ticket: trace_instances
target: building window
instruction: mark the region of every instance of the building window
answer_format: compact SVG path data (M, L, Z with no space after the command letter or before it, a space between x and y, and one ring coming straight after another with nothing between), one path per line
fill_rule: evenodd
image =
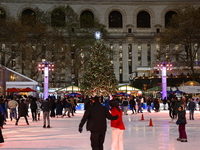
M138 46L138 66L141 66L142 64L142 47L140 43Z
M120 12L116 11L112 11L109 15L109 28L122 28L122 14Z
M110 44L110 49L112 52L114 48L113 44ZM113 52L110 56L110 60L113 61Z
M167 61L169 57L169 55L168 54L170 50L170 46L168 44L166 47L166 55L165 56Z
M195 59L195 65L198 65L198 52L197 54L196 52ZM194 44L194 50L197 52L198 50L198 44Z
M165 18L165 27L168 27L170 24L170 20L172 19L173 15L176 15L177 13L173 11L170 11L166 13Z
M145 11L142 11L138 13L137 18L137 28L149 28L151 27L150 23L151 25L150 21L151 23L150 18L150 14L149 13Z
M58 9L56 9L52 12L51 17L51 26L54 27L64 27L65 25L65 14L62 10Z
M158 44L156 44L156 51L158 55L156 55L157 57L157 61L160 61L160 45Z
M6 14L4 10L0 9L0 21L5 21L6 19Z
M27 9L23 11L22 14L21 20L22 24L22 25L27 26L36 26L36 14L33 10L29 9Z
M90 11L86 10L88 11L83 11L80 16L80 27L83 28L93 28L94 26L94 14Z
M128 56L129 60L128 58L129 71L129 74L133 73L132 72L132 44L129 44L128 47L128 53L129 51Z
M147 56L148 66L151 66L151 44L147 44Z

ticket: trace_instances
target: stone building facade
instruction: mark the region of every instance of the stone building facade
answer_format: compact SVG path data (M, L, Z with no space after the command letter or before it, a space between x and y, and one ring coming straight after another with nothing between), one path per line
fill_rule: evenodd
M120 83L128 83L130 79L136 76L150 76L155 65L156 60L155 55L159 48L158 42L159 38L159 34L165 27L170 18L176 11L176 7L181 5L188 4L198 6L200 6L200 0L100 0L102 1L96 0L0 0L0 9L11 16L17 17L21 15L24 10L29 9L33 10L37 7L40 9L48 12L52 12L56 6L70 5L75 11L75 12L81 16L82 13L86 11L92 13L95 17L99 19L100 23L105 25L109 33L109 37L107 43L111 48L117 52L117 56L114 60L114 64L115 72L116 76Z

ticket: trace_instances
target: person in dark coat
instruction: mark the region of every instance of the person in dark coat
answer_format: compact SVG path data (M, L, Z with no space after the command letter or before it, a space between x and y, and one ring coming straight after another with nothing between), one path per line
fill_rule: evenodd
M178 108L182 105L181 98L176 98L175 104L174 107L174 112L175 116L177 116L178 110Z
M2 127L0 125L0 143L4 143L4 139L2 133L2 129L1 131ZM0 120L0 124L4 124L3 123L2 121L4 120ZM3 116L0 111L0 116L4 117ZM1 146L1 145L0 144L0 146Z
M181 105L180 107L179 105L178 112L178 120L176 122L177 126L178 124L179 138L177 138L177 141L186 142L187 142L187 136L185 128L186 123L187 125L186 116L186 112Z
M4 122L3 124L7 124L5 123L6 121L6 115L5 117L6 113L5 102L3 98L0 98L0 104L2 108L4 113L2 114L3 116L2 120L3 118Z
M194 113L196 106L196 102L195 104L194 99L191 99L188 105L189 113L190 118L188 119L193 120L194 120Z
M110 120L114 120L118 119L118 115L114 116L111 115L109 111L106 107L101 105L99 97L93 97L92 100L93 104L89 107L87 109L84 113L84 114L79 125L79 132L81 133L83 129L82 129L84 125L86 122L87 121L86 127L87 131L89 131L91 132L91 136L90 137L92 150L103 150L103 145L107 128L107 123L106 118Z
M1 104L0 106L0 128L3 128L4 122L4 116L5 112Z
M65 99L64 108L65 108L64 112L62 116L63 117L66 115L66 111L68 116L70 118L71 118L70 114L72 110L72 105L70 101L70 99Z
M57 116L62 116L63 105L62 105L60 97L56 102L56 116L59 117Z
M132 110L132 114L134 114L134 110L137 115L136 108L136 103L134 95L130 100L129 102L130 106L130 110Z
M147 110L150 114L151 112L151 108L152 98L150 96L147 100L147 106L148 108Z
M163 100L164 110L166 110L167 98L165 96Z
M158 98L155 98L153 103L154 103L155 112L159 112L159 102Z
M51 99L50 100L50 117L55 117L55 111L56 105L55 100Z
M31 111L32 115L32 119L33 121L37 121L36 111L37 109L37 102L36 104L37 99L36 98L32 98L32 100L30 106Z
M44 123L43 128L46 128L46 119L48 123L47 129L48 128L50 128L50 119L49 115L50 109L50 101L49 103L50 99L50 98L45 99L47 100L43 100L41 107L43 111L43 121Z
M26 121L27 125L29 125L27 117L28 115L28 109L24 99L22 99L20 105L19 103L18 112L18 117L16 121L16 124L14 125L18 125L18 120L19 122L20 117L24 117Z

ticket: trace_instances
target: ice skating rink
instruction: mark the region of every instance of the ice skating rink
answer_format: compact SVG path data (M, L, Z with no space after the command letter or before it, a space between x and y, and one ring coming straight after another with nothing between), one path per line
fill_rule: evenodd
M90 143L90 132L86 131L85 126L83 132L81 133L78 132L78 126L83 114L83 111L77 111L75 115L71 118L66 117L62 118L51 118L51 128L43 128L43 123L42 119L36 122L32 122L31 113L28 118L30 124L31 125L27 126L23 117L19 121L18 126L15 126L15 120L11 121L8 118L3 130L2 131L4 137L5 143L1 144L0 149L3 150L91 150ZM175 122L170 119L167 110L159 112L155 112L149 113L144 110L143 117L141 113L137 114L131 114L130 110L127 115L123 115L123 120L125 124L126 129L124 132L124 150L187 150L191 149L198 150L200 146L200 111L195 111L195 120L187 120L189 122L186 126L186 130L188 138L188 142L183 143L175 140L178 138L178 127ZM111 138L111 132L110 123L108 119L108 126L104 146L104 150L110 150ZM187 110L187 119L188 119L189 112ZM149 122L151 118L152 122Z

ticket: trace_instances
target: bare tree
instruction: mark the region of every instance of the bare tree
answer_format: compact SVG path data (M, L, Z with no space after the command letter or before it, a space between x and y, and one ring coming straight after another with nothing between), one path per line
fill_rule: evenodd
M199 57L200 35L200 8L196 8L192 6L185 6L177 9L177 14L175 15L171 18L169 26L166 27L164 31L161 35L161 47L162 49L158 52L157 57L157 58L161 60L174 62L177 67L182 67L187 68L192 71L191 72L193 76L193 79L195 79L195 67L199 61Z

